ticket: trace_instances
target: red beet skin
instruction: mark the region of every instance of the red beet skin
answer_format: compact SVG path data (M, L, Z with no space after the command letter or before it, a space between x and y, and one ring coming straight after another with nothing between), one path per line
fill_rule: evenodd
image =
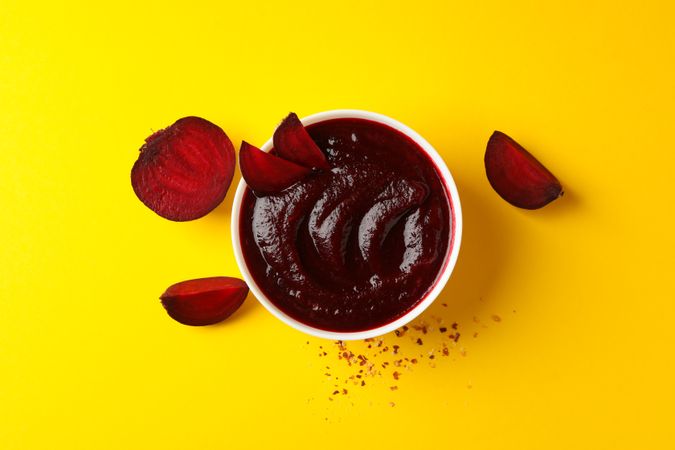
M515 141L502 132L495 131L489 140L485 155L486 174L491 185L498 194L505 200L515 206L526 209L538 209L563 195L563 189L558 179L532 155Z
M221 203L225 196L232 180L235 166L235 153L232 143L220 127L204 119L197 117L184 117L169 127L155 133L146 139L146 143L141 147L139 156L131 171L131 178L133 189L140 200L158 215L173 221L185 221L197 219L207 214Z
M162 304L171 318L185 325L198 326L211 325L222 321L235 312L243 303L248 293L248 286L240 279L229 277L211 277L180 282L169 287L160 297Z
M263 151L251 145L244 141L241 146L240 153L240 166L243 177L249 187L256 192L266 194L279 192L292 185L305 177L311 172L310 168L299 165Z
M280 157L306 167L324 169L331 169L323 153L307 132L305 128L295 113L290 113L282 122L276 130L273 136L274 149Z

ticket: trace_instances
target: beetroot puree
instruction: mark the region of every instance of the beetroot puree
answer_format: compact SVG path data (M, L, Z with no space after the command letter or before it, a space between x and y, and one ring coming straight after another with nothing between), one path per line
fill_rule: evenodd
M451 234L451 216L448 195L432 161L414 141L388 126L364 119L333 119L308 126L307 131L325 154L332 169L317 172L279 193L257 197L247 188L243 199L240 223L243 253L250 272L258 286L277 307L298 321L317 328L334 331L360 331L384 325L403 315L416 305L432 287L443 265Z

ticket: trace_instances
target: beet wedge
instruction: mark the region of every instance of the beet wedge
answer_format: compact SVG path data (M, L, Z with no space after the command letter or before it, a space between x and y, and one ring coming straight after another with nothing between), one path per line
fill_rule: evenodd
M312 171L312 169L281 158L261 150L244 141L241 146L239 159L242 175L245 181L250 188L258 193L269 194L279 192L292 185L304 178Z
M492 187L504 200L517 207L527 209L538 209L544 206L563 195L563 188L557 178L532 155L513 139L501 132L495 131L489 139L485 155L485 165L487 177Z
M275 151L280 157L306 167L322 169L331 169L324 154L310 136L301 122L295 113L290 113L276 129L273 138L274 147Z
M223 321L235 312L243 303L249 290L245 282L237 278L221 276L184 281L170 286L160 297L162 304L171 318L185 325L198 326L210 325Z

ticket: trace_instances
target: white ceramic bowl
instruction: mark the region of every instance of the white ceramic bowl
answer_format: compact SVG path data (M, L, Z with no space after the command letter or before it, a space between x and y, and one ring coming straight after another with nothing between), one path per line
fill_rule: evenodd
M433 286L416 306L403 316L391 322L376 328L354 332L335 332L314 327L301 322L289 316L273 304L261 290L251 275L243 256L239 228L241 205L246 187L244 180L240 181L234 198L231 219L231 226L234 252L236 261L245 280L253 294L266 309L283 322L300 331L318 337L335 340L353 340L370 338L388 333L410 322L423 312L438 296L446 284L457 261L462 235L462 217L460 201L455 183L444 161L435 149L419 134L407 126L386 116L368 111L343 109L321 112L301 119L304 126L332 119L345 118L354 118L365 119L387 125L406 135L418 144L431 158L444 184L451 203L451 223L453 228L442 268ZM261 148L264 151L270 151L274 145L271 137Z

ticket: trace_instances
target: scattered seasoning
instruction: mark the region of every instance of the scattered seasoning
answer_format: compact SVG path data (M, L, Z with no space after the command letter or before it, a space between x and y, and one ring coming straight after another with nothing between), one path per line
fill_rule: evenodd
M408 326L404 326L394 331L394 336L398 339L408 335L409 339L403 339L395 345L391 344L392 335L375 338L363 339L362 344L340 341L335 341L337 361L342 361L344 369L335 369L335 365L325 365L325 376L334 378L334 384L330 391L329 401L334 401L337 395L348 396L348 385L364 388L371 385L377 385L377 379L391 375L394 380L400 380L404 370L410 372L422 365L432 368L436 368L437 353L445 357L449 357L452 347L463 357L467 356L467 348L457 345L461 335L458 322L453 322L448 326L444 326L442 317L430 316L426 321L422 320ZM317 345L317 356L336 358L322 345ZM482 328L488 327L475 315L472 320ZM462 333L472 333L474 338L478 337L478 331L463 329ZM489 316L493 322L501 322L502 318L494 314ZM390 391L396 391L400 389L399 385L388 386ZM457 360L454 358L448 358L443 364ZM429 334L425 343L421 338ZM372 379L374 383L367 383L368 378ZM389 402L390 406L395 406L395 402ZM472 388L470 383L467 387ZM411 357L416 353L416 357Z

